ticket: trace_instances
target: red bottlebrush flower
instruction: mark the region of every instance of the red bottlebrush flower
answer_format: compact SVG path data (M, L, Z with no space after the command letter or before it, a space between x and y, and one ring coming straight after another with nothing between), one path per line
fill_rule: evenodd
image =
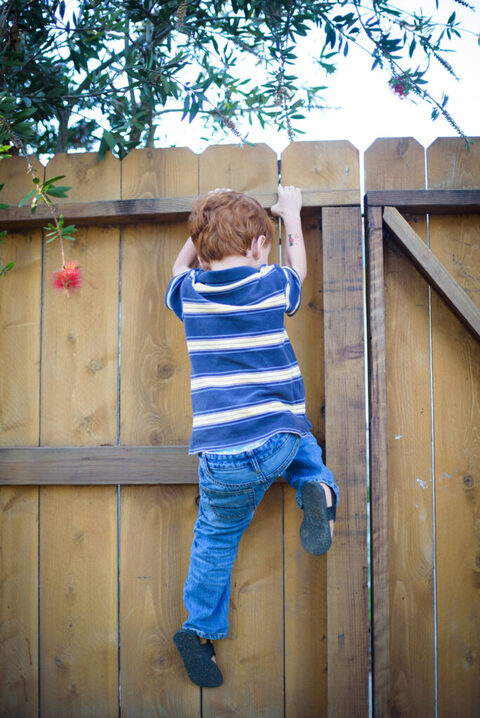
M395 93L398 96L402 99L406 98L409 92L410 86L410 81L408 75L402 75L400 76L394 76L389 80L389 84L392 89Z
M67 263L61 268L53 273L52 280L53 287L58 290L62 290L64 289L68 291L80 288L82 285L82 277L77 261Z

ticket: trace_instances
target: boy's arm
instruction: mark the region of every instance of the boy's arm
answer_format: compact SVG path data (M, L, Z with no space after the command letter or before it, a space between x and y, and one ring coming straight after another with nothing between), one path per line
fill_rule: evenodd
M190 237L188 239L180 251L173 265L172 272L174 277L176 276L198 266L198 256L194 245Z
M272 214L281 218L283 222L285 231L285 241L284 248L285 264L293 268L298 274L302 283L307 274L307 262L303 235L300 216L300 211L302 203L301 191L297 188L290 186L284 187L280 185L278 188L278 201L271 209Z

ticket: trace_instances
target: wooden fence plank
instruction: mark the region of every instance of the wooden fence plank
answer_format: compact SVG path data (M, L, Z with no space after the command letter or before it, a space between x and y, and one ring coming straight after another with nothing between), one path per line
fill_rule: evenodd
M86 716L95 711L106 716L118 715L117 578L117 496L115 487L57 487L41 487L40 500L40 646L41 713L50 716ZM115 444L117 440L118 309L118 228L80 229L77 239L66 247L67 260L77 259L84 273L84 288L69 297L56 294L50 285L51 271L61 264L58 242L50 243L45 251L42 368L42 412L41 441L42 445L93 446L103 443ZM57 155L46 167L47 176L65 174L72 188L70 195L81 201L118 198L120 193L120 163L110 155L99 165L96 153L71 155Z
M127 718L139 716L146 718L154 716L200 718L200 690L185 677L183 665L171 637L187 617L182 603L183 585L188 567L189 551L197 509L195 499L198 492L195 487L154 487L136 486L122 491L121 506L121 562L120 579L121 634L122 714Z
M186 240L188 232L185 224L166 225L130 226L122 231L122 304L121 417L120 440L122 444L147 444L151 445L188 444L191 428L191 405L189 389L189 364L182 324L174 314L164 306L164 296L176 255ZM129 198L159 193L173 196L196 192L198 185L198 158L189 150L180 148L172 150L138 150L129 154L122 164L122 195Z
M434 716L434 612L432 575L433 571L433 489L431 479L431 432L428 318L428 288L424 280L392 243L387 241L384 251L385 305L385 342L387 387L388 521L380 526L372 524L372 572L382 564L382 542L388 541L388 609L373 613L374 691L374 713L377 718L393 715ZM376 141L365 153L366 195L372 190L420 189L425 187L424 148L412 139L382 139ZM426 220L410 215L416 233L426 237ZM375 474L376 464L372 464L372 498L381 488L382 477ZM383 579L383 574L371 577L374 586ZM388 642L380 640L388 631ZM372 432L372 445L378 437Z
M387 715L389 702L389 560L388 527L388 457L387 400L385 349L385 314L383 225L382 208L367 206L366 246L369 374L370 408L370 470L371 544L376 548L372 553L372 593L371 597L372 625L372 668L373 690L377 707L382 705L382 711Z
M188 565L197 487L131 487L121 488L120 616L121 650L122 716L200 716L200 690L189 682L172 640L173 635L183 622L183 585ZM175 257L189 235L185 223L171 224L132 225L122 230L122 308L120 434L122 449L128 444L181 445L180 449L168 449L176 457L179 450L184 454L176 466L164 456L158 463L157 474L171 474L171 480L188 483L195 479L197 457L188 457L187 449L191 428L191 407L189 391L189 364L183 328L177 317L164 306L164 297ZM176 197L196 194L198 190L198 158L189 150L180 148L168 150L135 150L122 162L122 197L128 199L164 196Z
M398 211L395 207L384 207L384 221L419 270L423 274L444 300L479 340L480 338L480 311L468 295L445 268L435 255L422 241Z
M0 487L0 647L0 714L7 716L21 715L27 718L37 718L38 709L38 488L26 487ZM31 230L22 234L9 231L2 246L3 262L16 261L14 269L0 279L0 445L37 445L39 437L39 374L41 295L41 231ZM26 160L21 158L0 161L0 182L5 184L1 194L2 201L16 204L33 187L31 178L26 172ZM32 161L38 172L39 177L43 178L43 166L32 156Z
M299 528L303 515L298 509L294 492L285 486L284 493L285 630L285 705L287 718L314 715L318 716L327 715L327 557L311 557L300 547ZM302 209L302 224L307 253L308 273L302 287L302 303L299 312L285 323L300 365L305 384L307 413L312 423L314 435L324 448L325 442L325 395L323 297L323 261L320 210L315 215ZM358 162L355 149L347 143L313 142L303 142L291 145L283 152L281 162L281 182L285 185L295 185L302 189L303 207L309 191L323 192L327 187L340 187L358 196Z
M168 447L130 447L126 446L116 447L106 446L104 447L55 447L23 448L0 448L0 485L91 484L123 484L198 483L197 457L188 455L188 446Z
M366 458L364 372L363 304L362 236L360 208L327 208L322 211L324 273L326 424L326 441L329 466L343 491L337 514L334 543L328 557L328 714L332 716L345 715L368 716L368 633L367 574Z
M12 487L1 487L0 492L0 510L1 514L0 529L0 647L0 716L21 716L27 718L37 718L38 714L38 488Z
M371 190L367 192L367 202L369 206L394 206L399 210L416 213L445 214L456 212L471 213L480 213L480 190L473 190L461 189L459 190Z
M73 223L77 226L86 226L108 224L121 224L186 221L197 196L163 197L156 194L146 198L114 200L110 201L66 202L62 205L62 214L69 223ZM51 213L40 205L33 216L28 208L11 207L0 211L1 224L5 228L28 229L34 227L44 227L47 221L51 221ZM304 191L304 207L341 206L358 204L358 192L349 190L330 190L320 191ZM249 193L264 207L271 207L276 200L276 192L255 192ZM128 153L127 160L132 153Z
M117 534L116 493L114 487L56 487L41 488L40 511L40 548L41 552L40 575L40 644L41 714L50 718L82 718L94 715L110 718L118 718L117 605Z
M477 715L480 702L480 687L478 661L478 647L480 643L480 534L479 530L480 504L478 481L480 470L480 442L478 432L480 420L480 346L437 297L432 297L432 328L435 420L436 531L437 567L438 681L438 717L447 718L454 714L470 718ZM430 219L430 248L476 305L480 308L480 223L478 217L456 216ZM471 145L471 154L466 152L462 141L439 139L427 150L428 185L451 189L480 187L480 178L478 141Z

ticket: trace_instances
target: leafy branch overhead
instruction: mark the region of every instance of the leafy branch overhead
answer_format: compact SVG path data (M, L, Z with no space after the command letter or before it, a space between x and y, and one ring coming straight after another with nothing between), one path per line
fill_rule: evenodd
M122 156L136 146L153 146L162 130L162 118L170 112L189 122L200 119L208 126L244 137L248 123L273 124L293 135L299 132L298 122L313 108L326 106L324 96L330 76L340 61L348 63L351 46L361 47L371 55L373 67L388 71L386 80L400 97L416 97L431 105L432 118L442 114L461 135L461 130L447 109L447 97L434 98L428 90L428 71L431 63L439 63L447 73L456 74L448 58L449 40L462 34L455 13L443 18L441 0L437 0L435 17L430 17L419 9L409 13L391 0L227 0L108 0L77 0L73 2L54 0L7 0L0 10L0 90L3 94L5 117L29 148L40 154L99 147L101 156L110 150ZM298 62L305 39L313 38L312 70L304 78ZM469 2L457 0L458 5L473 9Z

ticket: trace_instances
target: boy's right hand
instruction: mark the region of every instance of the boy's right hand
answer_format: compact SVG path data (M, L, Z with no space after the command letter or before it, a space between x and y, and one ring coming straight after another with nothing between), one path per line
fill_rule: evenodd
M274 216L278 216L282 218L286 216L299 215L302 204L302 198L301 191L299 188L292 186L285 186L279 185L278 190L278 201L271 207L271 211Z

